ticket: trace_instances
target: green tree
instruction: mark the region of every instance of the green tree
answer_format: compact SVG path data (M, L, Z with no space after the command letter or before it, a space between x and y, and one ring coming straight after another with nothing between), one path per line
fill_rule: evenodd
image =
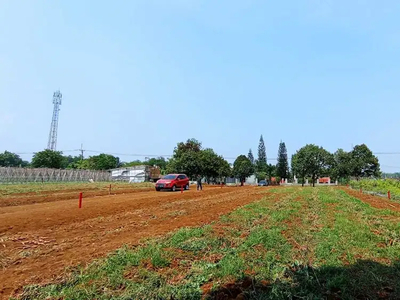
M229 176L231 172L230 164L221 156L214 152L214 150L210 148L203 149L201 143L195 139L189 139L184 143L182 142L177 144L172 157L167 163L166 170L169 173L185 173L189 178L193 178L198 175L205 176L208 180L208 181Z
M197 175L202 173L202 168L200 158L200 153L193 152L189 152L184 154L178 158L174 158L170 159L167 165L167 173L182 173L186 174L189 178L193 178Z
M203 172L201 160L201 155L202 147L200 142L195 139L188 139L185 143L183 142L178 143L174 150L174 153L172 157L168 162L166 169L168 173L182 173L186 174L189 178L193 178L197 175L204 175Z
M231 176L232 171L229 163L221 156L219 156L219 170L218 172L221 178L221 180L224 178Z
M46 149L46 150L35 153L32 159L31 166L34 168L52 168L59 169L63 167L64 158L61 151L55 151L48 149Z
M199 152L202 150L202 146L201 142L197 141L196 139L192 138L193 139L189 139L185 142L182 142L178 143L176 148L174 150L174 157L178 158L182 155L189 152L193 152L194 153Z
M259 180L257 181L264 180L268 177L266 176L268 176L266 172L256 172L256 178Z
M302 186L304 186L306 175L307 177L307 167L305 151L297 151L296 154L292 155L291 166L292 172L294 176L296 176L301 179L302 183Z
M380 177L380 166L379 161L377 157L373 155L372 151L364 144L360 145L356 145L353 149L350 154L351 158L351 175L358 179L362 177Z
M93 166L93 169L98 170L107 170L117 168L120 166L120 161L118 157L114 157L113 155L105 154L101 154L99 155L90 157L89 160Z
M145 161L137 160L130 162L124 162L120 164L123 167L130 167L144 165L151 166L155 166L159 167L162 171L165 171L167 166L167 162L165 158L163 157L159 157L155 158L150 158L149 160Z
M312 144L308 144L296 152L296 153L292 158L292 167L296 175L303 179L307 176L311 177L312 183L314 187L316 179L322 176L329 174L334 163L333 155L321 147Z
M93 163L94 162L89 159L85 159L78 161L76 164L76 169L89 170L95 170L95 167Z
M261 135L258 148L258 158L256 162L256 168L257 172L267 172L267 159L266 150L263 138L263 136Z
M221 156L215 153L212 149L208 148L201 151L200 158L201 165L201 169L200 174L206 177L210 181L211 179L215 181L218 178L222 179L230 175L230 167L228 162Z
M123 167L131 167L136 166L145 165L146 163L140 160L135 160L131 162L127 162L121 163L122 168Z
M250 160L244 155L239 155L236 159L233 165L233 172L232 172L235 177L239 178L242 186L245 180L245 179L254 173L254 167Z
M80 160L81 162L81 156L74 156L68 155L70 156L64 156L63 159L62 167L60 168L67 169L77 169L77 164Z
M267 169L267 176L270 180L272 176L273 177L275 177L279 176L277 174L277 169L276 165L270 164L268 164Z
M332 169L332 173L331 174L333 179L344 180L348 179L351 175L352 169L352 162L351 153L347 152L342 149L338 149L333 155L334 159L334 165Z
M106 154L102 154L95 156L91 156L88 158L77 162L76 165L78 169L93 170L107 170L117 168L121 166L119 158L112 155Z
M26 167L28 164L28 162L22 160L19 155L16 154L8 151L3 152L5 153L0 153L0 167Z
M159 157L157 158L151 158L144 164L151 166L157 166L162 170L166 170L167 162L164 157Z
M283 179L288 178L288 174L289 168L288 163L288 159L286 146L284 142L280 142L278 152L278 157L277 161L276 170L277 176L278 176Z
M201 151L201 154L199 158L201 163L201 175L202 175L209 179L213 178L217 178L219 175L220 162L219 157L213 150L214 149L205 149Z
M251 162L253 165L255 163L254 156L251 149L249 149L248 158Z

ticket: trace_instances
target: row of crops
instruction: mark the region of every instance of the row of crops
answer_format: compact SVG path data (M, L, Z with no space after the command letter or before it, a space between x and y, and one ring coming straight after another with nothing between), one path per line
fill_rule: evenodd
M400 181L392 179L380 179L376 180L370 179L364 179L357 181L351 181L350 186L355 189L360 189L361 187L363 191L368 191L377 194L383 195L387 195L387 192L390 191L392 200L400 200Z

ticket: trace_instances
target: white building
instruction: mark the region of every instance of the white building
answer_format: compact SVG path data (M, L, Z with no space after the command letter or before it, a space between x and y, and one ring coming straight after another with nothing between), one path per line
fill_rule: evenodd
M259 182L258 181L255 175L250 175L252 176L247 177L245 181L245 184L248 185L255 185Z
M255 185L259 182L258 181L255 175L250 175L252 176L247 177L244 183L246 185ZM240 180L236 178L232 177L228 177L225 182L226 182L227 185L236 185L240 184Z
M128 181L131 183L138 183L145 182L147 178L147 166L143 165L139 165L141 166L137 166L122 168L112 169L110 170L111 174L113 180L119 180Z

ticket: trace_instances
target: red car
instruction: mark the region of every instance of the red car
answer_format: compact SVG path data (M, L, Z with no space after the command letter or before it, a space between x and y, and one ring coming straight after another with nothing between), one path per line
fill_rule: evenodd
M189 188L189 178L184 174L170 174L166 175L157 181L155 187L156 191L159 191L163 189L168 189L174 191L176 191L176 189L181 189L182 187L186 190L190 189Z

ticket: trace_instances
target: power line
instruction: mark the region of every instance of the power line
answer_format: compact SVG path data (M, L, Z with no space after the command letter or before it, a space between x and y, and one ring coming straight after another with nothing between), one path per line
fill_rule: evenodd
M80 155L83 159L83 153L85 152L101 154L107 154L117 156L143 157L162 157L169 158L173 156L172 154L151 154L129 153L125 153L107 152L96 150L89 150L83 149L83 144L81 144L81 148L79 149L65 150L59 151L64 153L67 152L79 152L82 154ZM400 155L400 152L373 152L374 155ZM32 155L36 153L34 152L19 152L14 154L23 155ZM230 160L234 160L238 157L227 157L223 156L224 159ZM380 165L383 167L395 168L399 168L400 170L400 167L392 166ZM277 161L277 158L267 158L267 161ZM290 156L287 160L291 160Z
M101 151L93 150L84 150L87 152L98 153L102 153L119 156L125 156L144 157L170 157L174 156L170 154L156 154L158 155L152 154L138 154L116 153L106 153ZM238 157L226 157L222 156L226 159L235 159ZM269 158L266 160L272 160L276 161L278 159L274 158Z
M400 155L400 152L376 152L372 154L379 155Z

